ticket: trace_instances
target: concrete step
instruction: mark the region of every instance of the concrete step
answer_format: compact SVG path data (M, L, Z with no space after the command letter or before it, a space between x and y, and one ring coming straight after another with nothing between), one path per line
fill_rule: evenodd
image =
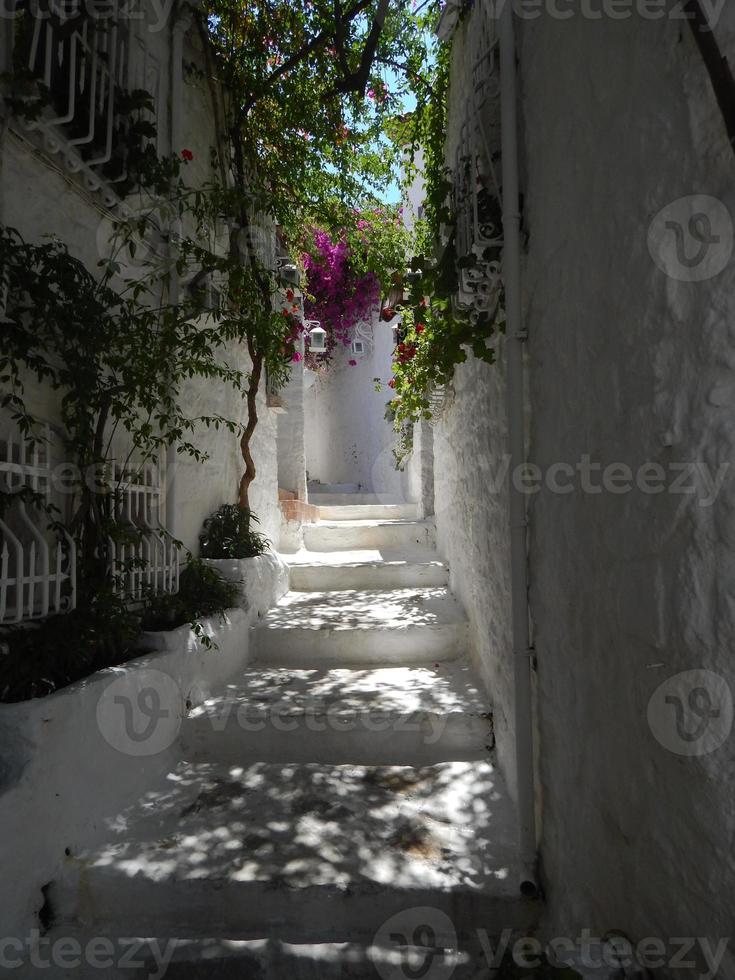
M335 483L331 484L327 483L309 482L307 488L309 493L318 493L346 495L352 495L361 492L361 488L360 484L348 483Z
M253 761L377 765L426 765L433 762L487 758L493 739L489 701L470 664L464 660L424 666L381 668L294 669L263 666L249 667L219 694L195 708L183 724L181 736L183 756L191 761L208 761L242 765Z
M341 521L322 521L304 528L304 545L307 550L323 552L364 549L395 549L422 547L435 547L436 537L434 521L398 520L389 521L371 520Z
M108 842L68 858L62 875L48 892L59 926L71 922L100 936L174 936L181 939L220 936L244 940L272 936L289 943L370 942L391 916L422 906L450 914L456 931L482 926L492 932L525 924L530 906L519 898L514 810L501 778L488 760L413 767L340 766L257 763L241 766L183 762L139 801L110 820Z
M19 980L49 976L49 980L149 980L268 980L403 980L407 977L423 977L429 980L486 980L487 958L477 937L459 938L450 927L443 934L436 927L445 923L443 917L432 910L424 910L425 919L412 913L399 916L392 937L379 935L373 943L286 943L276 938L253 940L235 940L223 938L182 939L141 937L117 941L79 931L53 932L45 938L48 947L71 941L84 951L100 941L113 950L102 974L99 966L83 962L69 969L57 965L52 975L47 969L10 974ZM493 937L493 949L503 941L501 937ZM415 945L425 935L427 945ZM403 935L414 942L402 942Z
M455 659L467 652L469 640L468 623L463 609L451 592L443 588L368 591L289 592L254 629L255 655L258 662L276 665L310 666L364 664L398 665L433 662Z
M366 492L340 493L315 491L308 489L309 502L321 506L361 506L384 505L401 505L407 503L404 499L393 494Z
M449 571L447 565L439 559L435 551L416 547L410 550L370 549L324 553L303 551L285 558L290 568L290 587L296 591L321 591L355 589L380 589L413 588L445 586L449 581Z
M398 504L383 504L329 505L319 505L320 517L322 521L385 520L408 519L417 519L417 505L412 503Z
M557 947L558 968L533 972L524 966L535 956L526 944L535 931L534 905L527 903L525 929L513 928L498 934L477 920L460 933L448 915L429 907L408 910L385 922L371 942L334 942L288 943L276 938L240 940L226 938L110 937L77 928L54 929L35 943L34 955L40 966L17 967L12 945L4 957L15 964L7 968L14 980L101 980L227 980L405 980L409 977L438 980L499 980L503 977L564 977L579 980L643 980L644 970L624 966L614 938L605 942L598 938ZM79 965L63 966L76 956L73 944L80 950Z

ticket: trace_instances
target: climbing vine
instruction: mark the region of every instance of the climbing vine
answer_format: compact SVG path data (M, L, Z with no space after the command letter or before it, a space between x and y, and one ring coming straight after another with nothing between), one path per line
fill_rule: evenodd
M417 222L414 234L415 257L410 263L411 271L404 279L404 299L397 311L401 317L401 339L396 350L393 375L388 384L394 394L387 413L400 437L395 457L400 466L411 451L412 426L419 420L433 418L437 393L451 381L457 365L466 361L469 353L489 364L495 363L496 353L491 338L503 329L504 315L501 289L494 307L487 313L459 309L456 301L461 271L477 265L480 257L474 254L458 255L456 243L456 216L451 206L452 174L445 164L445 144L448 122L451 45L438 45L429 79L416 86L416 109L399 134L413 160L421 152L425 191L423 219ZM436 24L437 10L431 8L425 15L427 28ZM485 189L485 209L496 212L489 190ZM493 248L492 253L481 257L485 261L499 261L500 251ZM406 175L407 183L414 178L416 168L408 167ZM471 5L465 4L460 15L466 15ZM497 221L499 214L489 216Z

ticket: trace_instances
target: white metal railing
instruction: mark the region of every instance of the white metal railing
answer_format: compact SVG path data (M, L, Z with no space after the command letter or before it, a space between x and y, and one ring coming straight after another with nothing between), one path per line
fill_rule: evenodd
M35 438L26 438L13 427L0 437L0 489L4 505L0 512L0 626L17 624L67 612L77 607L77 552L73 539L65 530L48 527L52 522L51 508L56 494L52 456L53 432L45 426ZM164 526L165 506L165 468L150 462L136 470L111 466L112 511L125 539L109 541L109 568L117 593L138 601L149 594L176 593L179 587L180 547ZM60 506L60 520L66 507Z
M0 440L0 490L10 495L9 504L0 517L0 625L14 624L72 610L76 603L76 552L74 542L65 531L53 532L45 529L52 519L43 507L51 505L53 486L53 470L51 460L51 432L47 426L36 439L30 440L13 431ZM23 490L36 496L37 504L23 498Z
M53 15L43 15L32 4L15 23L15 56L32 78L43 84L49 95L49 103L37 118L21 119L27 132L40 136L45 152L60 156L67 170L80 174L89 190L103 192L109 205L115 203L114 185L125 181L128 176L125 164L125 135L129 120L129 108L123 105L123 96L135 88L143 88L151 93L156 111L160 100L160 68L144 45L132 38L129 23L119 23L109 16L78 12L65 18L62 3L55 6Z
M142 599L146 594L177 593L179 586L180 547L165 527L165 468L163 464L148 462L136 470L113 467L113 498L114 514L122 532L129 529L129 540L123 542L109 541L111 570L117 591L134 600Z

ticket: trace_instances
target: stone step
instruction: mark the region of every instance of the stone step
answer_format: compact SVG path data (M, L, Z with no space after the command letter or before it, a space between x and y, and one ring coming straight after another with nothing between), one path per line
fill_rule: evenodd
M257 662L277 665L306 667L324 665L376 664L395 665L435 662L455 659L467 652L469 641L469 631L465 613L457 599L445 588L369 591L289 592L254 629L254 649Z
M375 590L380 589L413 588L446 586L449 582L449 571L447 565L439 559L434 550L417 548L406 551L399 551L370 549L351 551L321 553L304 551L286 557L290 570L290 584L294 591L321 591L355 589Z
M336 521L418 519L417 505L412 503L398 504L382 504L330 505L319 505L320 520L332 522Z
M535 934L539 909L528 903L523 909L523 924L498 933L474 917L459 932L453 920L442 911L429 907L407 910L386 921L370 942L286 942L277 937L243 940L226 938L132 937L113 937L77 928L55 928L35 942L33 948L37 966L17 964L20 959L30 959L28 951L16 958L13 945L6 949L9 975L16 980L101 980L241 980L407 980L408 976L428 980L481 980L537 976L594 980L644 979L645 971L625 966L626 957L614 939L564 940L556 952L558 967L538 973L526 965L536 957L527 940Z
M384 505L401 505L407 503L404 499L393 494L368 492L334 493L314 491L309 489L308 494L309 502L321 506L361 506Z
M351 495L361 492L361 485L353 483L326 483L308 482L307 487L309 493Z
M293 669L262 666L250 667L218 694L193 710L182 726L181 739L184 756L191 761L217 761L239 766L253 761L377 765L426 765L432 762L486 758L494 740L488 698L467 660L423 666L380 668Z
M79 966L70 967L56 966L50 975L47 968L17 972L14 968L11 976L21 980L49 975L49 980L101 980L190 980L402 980L406 977L423 977L429 980L485 980L488 959L477 936L459 938L445 923L444 914L429 909L422 920L420 911L399 916L391 936L380 936L372 943L287 943L279 939L237 940L218 938L182 939L141 937L116 940L79 931L52 932L45 940L44 947L50 949L59 944L77 943L81 950L106 948L102 956L105 966L103 973L95 957L81 957ZM503 943L502 937L487 937L484 944L492 943L493 950ZM414 945L424 935L427 945ZM400 929L410 942L401 942ZM446 932L437 931L443 924Z
M353 521L324 521L304 527L304 545L307 550L321 552L379 548L387 548L394 549L422 547L435 547L436 537L434 521L398 520L390 521L368 520L355 520Z
M455 930L481 925L491 931L519 926L528 920L529 905L519 897L514 810L502 780L490 761L449 762L420 768L253 763L241 766L183 762L139 801L110 820L106 844L72 855L48 894L59 926L69 922L102 936L174 936L181 939L220 936L243 940L273 936L285 942L371 942L389 917L424 905L451 914Z

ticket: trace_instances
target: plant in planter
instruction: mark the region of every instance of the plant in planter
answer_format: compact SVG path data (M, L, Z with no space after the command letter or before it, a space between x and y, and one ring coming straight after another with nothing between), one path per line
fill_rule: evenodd
M0 702L11 703L46 696L101 669L123 663L135 656L140 629L140 615L128 607L121 597L104 589L86 605L65 614L52 616L43 621L5 629L0 635Z
M266 536L253 529L252 524L260 523L258 517L251 512L247 512L234 505L223 505L211 516L205 520L203 533L199 536L201 558L214 559L241 559L255 557L268 551L272 544Z
M237 606L240 584L226 579L216 570L200 559L192 558L181 573L178 593L154 596L146 604L143 617L143 628L149 631L168 631L189 623L203 644L209 648L213 645L203 630L200 620L213 616L223 616L226 610Z

